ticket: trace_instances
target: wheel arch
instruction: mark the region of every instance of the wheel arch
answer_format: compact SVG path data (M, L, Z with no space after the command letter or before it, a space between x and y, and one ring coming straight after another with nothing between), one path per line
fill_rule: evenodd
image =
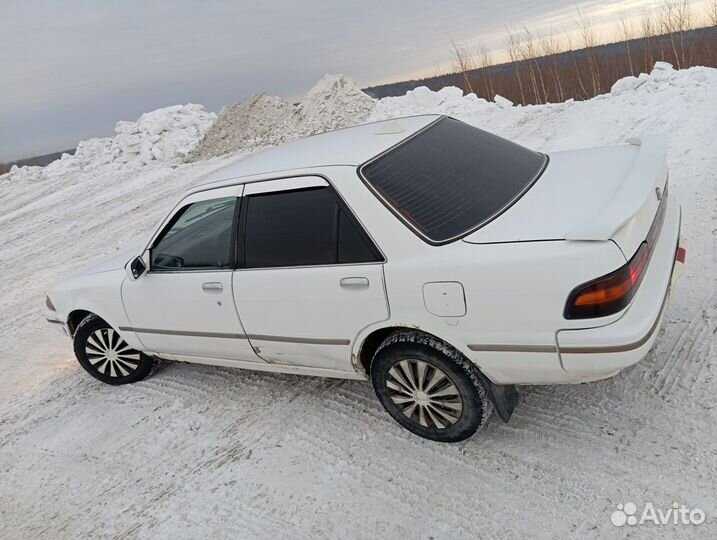
M68 314L67 321L67 325L71 336L74 336L75 331L78 326L88 315L97 315L90 311L82 309L76 309Z
M408 331L419 335L423 335L439 341L448 347L465 357L466 355L459 348L452 344L450 340L436 332L429 331L416 325L406 324L391 324L389 325L371 329L365 336L360 336L357 341L359 344L353 356L354 368L358 371L370 376L370 363L375 353L383 341L396 332L404 332ZM469 360L484 377L489 378L482 372L481 368L469 359Z
M133 349L147 353L148 352L135 333L127 330L128 329L121 330L122 321L118 324L112 322L113 318L106 316L102 310L93 309L93 306L84 305L77 307L68 314L66 322L70 333L70 337L73 338L78 325L89 315L94 315L104 322L122 337Z
M98 313L96 310L84 308L76 308L68 314L67 321L68 328L70 331L71 336L73 336L78 325L88 316L93 315L97 317L114 329L116 332L121 333L118 326L110 322L107 317L103 316L102 313Z
M442 337L410 325L392 325L374 329L360 341L360 345L354 356L354 368L360 370L370 377L371 362L375 353L383 342L390 336L398 332L410 332L437 340L463 357L475 368L479 376L484 383L488 390L489 397L495 408L498 415L504 422L508 422L518 400L518 392L514 385L503 385L495 384L480 368L456 347Z

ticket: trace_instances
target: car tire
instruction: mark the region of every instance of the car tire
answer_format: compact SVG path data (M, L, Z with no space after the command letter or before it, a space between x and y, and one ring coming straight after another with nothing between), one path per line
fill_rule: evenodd
M373 357L370 369L372 383L378 399L390 415L400 424L415 434L431 440L443 442L457 442L468 438L484 426L493 409L484 383L476 367L462 355L440 340L418 332L407 331L392 334L379 347Z
M102 382L112 385L120 385L136 382L146 378L154 371L157 361L141 352L131 349L119 334L107 323L99 317L93 314L83 319L77 327L73 338L75 354L81 366L91 375Z

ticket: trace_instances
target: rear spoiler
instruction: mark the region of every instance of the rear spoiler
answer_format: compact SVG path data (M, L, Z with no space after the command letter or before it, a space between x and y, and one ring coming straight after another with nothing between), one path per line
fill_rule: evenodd
M628 144L641 147L629 172L609 203L594 217L586 223L577 227L566 234L565 238L569 240L602 241L611 239L620 228L639 212L648 198L654 194L656 186L662 188L667 174L666 158L668 146L668 138L664 135L652 135L639 138L632 138L627 140Z

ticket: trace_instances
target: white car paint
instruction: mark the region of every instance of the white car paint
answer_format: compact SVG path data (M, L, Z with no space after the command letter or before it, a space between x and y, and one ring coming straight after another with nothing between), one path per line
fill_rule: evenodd
M659 201L652 187L667 188L661 143L555 153L539 181L507 211L481 229L460 240L436 247L423 241L390 212L357 176L357 167L434 122L437 116L418 116L365 125L311 137L270 150L215 172L204 184L190 189L135 255L149 262L148 249L175 213L189 202L330 184L383 254L382 263L163 273L148 272L134 280L128 268L132 256L108 266L102 272L82 275L53 287L48 294L57 309L46 316L66 327L77 309L98 314L120 332L130 346L162 358L280 372L362 379L367 375L359 359L365 342L377 330L396 327L416 327L449 343L477 365L486 377L498 384L543 384L584 382L604 378L642 359L655 337L674 262L680 227L679 204L671 196L659 243L638 293L627 308L606 318L567 320L562 314L568 296L574 287L622 267L647 234ZM626 193L638 198L628 203L619 200Z

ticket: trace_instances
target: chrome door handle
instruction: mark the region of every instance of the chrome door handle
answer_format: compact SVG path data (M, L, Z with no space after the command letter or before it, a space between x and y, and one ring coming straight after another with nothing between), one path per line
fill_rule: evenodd
M369 282L368 278L364 277L345 277L340 280L340 286L343 288L350 288L352 289L365 288L369 287Z
M218 293L223 291L223 285L219 282L204 282L202 286L203 291L210 293Z

